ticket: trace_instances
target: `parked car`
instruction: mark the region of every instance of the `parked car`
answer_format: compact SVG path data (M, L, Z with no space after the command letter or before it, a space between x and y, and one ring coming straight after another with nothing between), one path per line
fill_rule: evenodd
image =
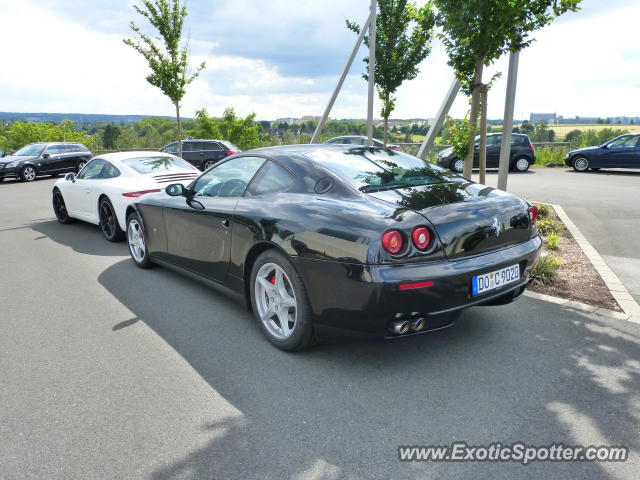
M332 138L326 141L325 144L350 145L360 145L364 146L367 142L367 136L341 136ZM374 138L372 141L372 145L375 147L384 147L384 142ZM388 144L387 147L388 148L395 151L400 151L400 146L396 144Z
M565 164L577 171L583 172L589 169L596 171L602 168L631 168L640 169L640 134L630 134L619 136L602 145L589 147L571 151L566 155Z
M509 169L514 171L523 172L527 171L535 161L535 149L528 136L523 134L512 134ZM502 134L487 134L487 151L486 164L487 168L499 168L499 162ZM464 160L459 158L454 155L451 147L439 152L437 159L437 163L444 168L448 168L454 172L461 173L464 168ZM473 164L474 169L479 167L479 136L476 136Z
M183 146L182 158L203 171L208 169L220 160L241 151L236 145L224 140L215 140L189 139L182 142ZM170 153L174 155L178 155L178 142L174 142L161 148L160 151L166 153Z
M139 197L147 193L158 192L169 183L182 183L187 185L201 173L194 167L180 158L169 154L153 152L122 152L98 156L89 161L77 175L70 173L55 183L52 192L52 199L54 212L59 222L65 224L70 223L76 219L99 225L102 232L108 241L117 241L124 238L125 220L126 209Z
M91 152L83 145L79 143L53 142L49 143L31 143L20 149L12 155L3 157L0 161L0 182L6 178L17 178L29 182L35 180L37 176L44 175L56 176L62 173L80 170L92 156Z
M476 183L410 155L381 148L346 147L327 145L296 145L250 150L216 164L188 186L172 184L162 193L145 196L127 208L127 235L131 257L137 266L146 268L155 263L175 267L210 284L226 286L246 299L263 333L275 346L288 350L304 348L318 338L337 332L391 338L415 335L453 325L455 313L470 306L508 304L525 292L542 244L536 226L537 208L514 195Z

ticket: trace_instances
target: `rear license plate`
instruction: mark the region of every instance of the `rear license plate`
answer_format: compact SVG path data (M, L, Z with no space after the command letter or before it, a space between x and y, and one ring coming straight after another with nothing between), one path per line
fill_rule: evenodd
M518 264L481 275L475 276L472 279L472 294L476 295L500 288L506 285L516 282L520 279L520 268Z

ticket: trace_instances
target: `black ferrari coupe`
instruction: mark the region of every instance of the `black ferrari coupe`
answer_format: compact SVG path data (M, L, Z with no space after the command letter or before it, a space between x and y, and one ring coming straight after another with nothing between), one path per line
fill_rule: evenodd
M288 350L302 349L318 338L345 333L392 338L418 334L451 326L458 312L470 306L507 304L518 298L526 288L542 244L536 227L537 209L519 197L477 183L412 156L383 148L322 145L295 145L245 151L216 164L186 187L178 183L169 185L164 193L145 195L127 211L127 237L132 260L143 269L155 263L172 267L209 283L225 287L245 298L265 336L277 347Z

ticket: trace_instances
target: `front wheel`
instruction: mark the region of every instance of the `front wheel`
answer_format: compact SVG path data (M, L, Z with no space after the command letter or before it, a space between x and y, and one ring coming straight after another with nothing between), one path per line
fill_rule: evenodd
M583 172L589 169L589 162L587 158L583 156L579 156L574 159L573 164L573 169L576 171Z
M282 350L299 350L307 347L314 343L314 331L309 300L300 276L291 263L284 255L275 250L267 250L260 255L253 266L250 279L251 297L252 308L260 329L271 343Z
M35 167L31 166L32 165L28 165L24 167L23 167L20 173L20 176L21 180L28 182L32 182L36 179L37 173Z
M63 224L67 224L72 223L73 219L69 216L65 202L63 197L60 191L56 188L53 192L52 200L54 212L58 221Z
M451 162L450 167L450 169L455 172L458 173L462 173L464 170L464 160L460 159L455 159Z
M99 201L99 225L102 232L106 239L111 242L116 242L122 240L124 236L124 233L120 227L115 211L112 204L108 198L104 197Z
M142 221L140 217L137 213L131 213L127 218L127 242L129 246L129 251L132 259L137 266L144 269L152 267L153 265L149 258L149 254L148 250Z
M525 157L521 157L517 159L516 159L514 163L514 170L518 172L525 172L529 169L530 165L529 160Z

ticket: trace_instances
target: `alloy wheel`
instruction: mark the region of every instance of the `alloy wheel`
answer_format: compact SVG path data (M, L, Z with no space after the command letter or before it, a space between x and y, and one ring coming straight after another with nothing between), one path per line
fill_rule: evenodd
M464 168L464 160L460 159L457 160L456 159L453 165L453 170L459 173L463 172Z
M64 200L60 192L56 191L53 196L53 200L55 212L57 215L60 221L64 221L68 219L68 214Z
M144 233L141 226L137 220L131 219L129 222L127 229L127 237L131 253L136 262L140 263L144 261L146 253L146 246L144 237Z
M519 158L516 162L515 166L517 171L523 172L529 169L529 164L528 160L524 158Z
M77 168L78 174L86 164L86 162L84 161L80 161L78 164Z
M285 271L278 265L274 263L266 263L258 270L255 280L255 300L259 316L267 330L272 336L280 340L288 339L293 333L296 325L298 308L295 294L290 280Z
M115 233L116 229L116 225L115 224L116 220L111 205L106 201L102 201L100 208L100 226L102 230L107 238L112 238Z
M210 160L208 161L206 161L203 165L203 170L207 170L215 164L215 162Z
M574 160L574 168L579 171L584 171L588 169L588 161L587 159L583 157L579 157Z
M30 166L26 166L23 170L22 175L25 180L30 182L31 181L35 180L36 176L36 172L34 168Z

